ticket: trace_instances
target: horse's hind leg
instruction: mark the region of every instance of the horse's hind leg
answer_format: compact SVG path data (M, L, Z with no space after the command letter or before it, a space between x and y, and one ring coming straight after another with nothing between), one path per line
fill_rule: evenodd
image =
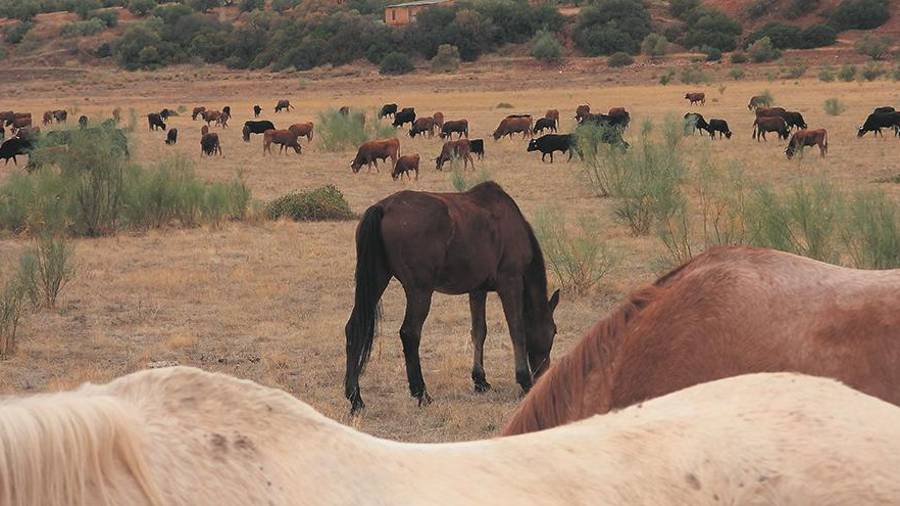
M430 404L432 400L427 392L425 383L422 375L419 351L422 327L429 313L432 296L432 291L415 289L416 290L406 290L407 303L405 316L400 332L411 396L417 398L420 406L424 406Z
M469 300L472 323L471 337L474 349L472 376L474 384L474 388L476 392L484 392L490 389L491 385L486 380L483 365L483 359L484 343L487 335L486 316L486 297L487 293L483 290L469 293Z

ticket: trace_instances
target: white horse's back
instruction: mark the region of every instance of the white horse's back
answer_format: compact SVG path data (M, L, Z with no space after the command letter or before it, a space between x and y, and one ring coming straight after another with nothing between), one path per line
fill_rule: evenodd
M75 392L0 401L0 505L25 506L150 504L208 506L367 504L371 505L596 504L613 505L900 504L900 409L829 380L789 374L755 374L706 383L617 412L546 431L485 441L430 445L397 443L374 438L333 422L284 392L226 376L185 367L135 373L105 385L87 386Z

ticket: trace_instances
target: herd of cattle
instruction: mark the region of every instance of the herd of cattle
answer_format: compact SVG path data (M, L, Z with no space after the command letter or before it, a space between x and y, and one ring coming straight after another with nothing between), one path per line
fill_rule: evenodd
M434 138L436 134L444 143L439 155L434 159L436 169L440 171L449 160L462 160L465 168L474 164L473 154L484 159L484 139L469 139L469 122L466 118L446 120L442 112L419 117L413 107L400 108L396 103L383 105L378 114L379 119L390 118L392 127L399 128L409 125L408 135L412 138L419 136ZM788 160L806 147L818 146L821 157L827 154L827 131L823 129L809 129L801 113L780 107L768 107L764 96L753 96L748 103L748 110L755 111L752 139L766 141L766 133L776 133L781 140L789 140L785 152ZM554 152L567 153L570 161L573 154L580 154L574 133L559 134L560 112L553 108L536 120L531 114L511 114L502 119L492 135L494 141L520 134L529 141L526 150L530 152L539 151L544 162L548 155L552 164ZM272 121L258 119L263 111L261 106L253 105L253 119L245 122L242 129L242 140L249 143L252 135L263 135L263 154L270 153L272 144L278 145L280 153L287 150L302 154L300 139L305 137L308 143L313 142L314 122L295 123L284 129L278 129ZM350 165L355 174L364 166L378 170L378 161L391 160L393 178L418 176L421 157L417 154L400 155L400 141L395 138L368 141L361 145ZM17 156L26 155L33 149L41 129L33 125L31 113L0 111L0 138L5 138L7 127L13 135L0 146L0 158L7 163L11 158L17 165ZM621 136L632 119L624 107L613 107L605 114L592 112L589 105L577 105L575 117L578 126L593 125L604 127L600 141L626 149L630 146ZM200 136L201 156L223 155L222 144L218 134L210 131L211 126L227 128L232 115L231 106L225 106L220 111L198 106L191 111L192 120L205 122ZM715 118L707 119L696 111L684 114L685 128L693 132L704 131L713 139L731 139L732 132L726 120ZM892 128L900 137L900 113L890 106L876 108L858 130L858 138L869 132L881 135L884 128ZM167 108L147 114L149 131L166 131L165 143L172 146L178 142L178 128L168 129L166 123L170 117L179 115L176 111ZM50 110L43 113L41 125L66 124L69 113L65 110ZM706 104L705 93L686 93L685 98L692 106ZM291 111L295 107L286 99L277 100L274 112ZM88 118L82 114L78 120L80 128L88 128ZM122 114L118 108L113 111L112 121L119 123ZM340 107L340 113L349 117L350 108ZM365 123L365 115L357 115L358 120Z

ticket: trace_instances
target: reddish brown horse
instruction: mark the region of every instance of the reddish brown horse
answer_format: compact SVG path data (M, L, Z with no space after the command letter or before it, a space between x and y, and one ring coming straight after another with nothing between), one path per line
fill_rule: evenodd
M559 300L558 290L548 301L545 266L541 250L530 226L511 197L497 184L487 181L463 193L397 192L367 209L357 229L357 255L355 304L345 329L347 361L345 395L351 402L351 414L364 407L358 381L370 353L376 324L378 303L392 276L399 280L406 294L406 312L400 331L411 395L422 405L431 402L421 371L419 348L422 327L428 315L434 291L455 295L468 294L472 319L472 339L474 347L473 379L476 392L490 389L483 368L483 346L486 335L485 304L487 292L496 291L500 297L512 339L517 381L525 391L531 387L533 375L537 376L549 365L549 356L556 330L552 315Z
M694 385L727 377L756 372L790 371L835 378L870 395L900 406L900 280L900 270L866 271L839 267L777 251L746 248L720 248L709 251L664 276L651 285L632 293L622 305L596 324L573 350L557 361L537 383L504 428L503 435L532 432L622 408Z

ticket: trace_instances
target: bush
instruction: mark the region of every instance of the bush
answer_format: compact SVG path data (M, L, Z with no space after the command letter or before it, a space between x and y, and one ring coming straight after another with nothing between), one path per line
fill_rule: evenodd
M127 6L128 10L135 15L139 16L143 16L147 15L150 11L157 7L157 3L156 0L129 0Z
M645 37L641 44L641 53L652 58L660 57L665 55L668 49L669 43L665 36L655 33L651 33Z
M562 57L562 46L557 40L555 36L551 33L546 31L541 31L535 38L532 44L531 56L540 61L546 63L557 63L561 61Z
M660 84L665 85L669 84L674 78L676 74L676 70L669 68L660 76L659 80Z
M747 38L748 43L753 43L765 37L769 38L774 48L780 49L795 48L801 46L801 34L799 28L794 26L788 25L782 23L772 22L753 32Z
M10 44L19 44L32 27L33 23L29 21L20 21L8 26L4 28L4 40Z
M603 242L599 233L600 227L594 220L583 218L578 221L578 231L574 233L567 229L565 219L558 209L543 208L538 210L533 222L534 230L546 259L549 269L556 277L560 286L580 295L588 294L608 275L615 265L615 260Z
M349 149L355 149L362 143L372 139L393 137L396 132L390 125L377 120L366 121L364 113L353 111L348 115L341 114L337 109L329 109L318 114L318 122L316 128L317 135L321 141L322 147L327 151L341 151Z
M379 73L385 75L400 75L409 73L413 71L414 67L408 55L398 52L392 52L385 55L380 64Z
M719 49L710 47L706 47L701 50L706 54L705 61L720 61L722 57L722 53Z
M48 232L40 235L36 240L36 246L21 257L20 277L24 291L35 307L55 308L59 294L76 273L73 258L74 254L72 248L63 235L56 235Z
M837 31L829 25L817 24L804 29L800 34L800 41L799 48L806 49L829 46L835 44L837 37Z
M462 170L458 168L457 160L455 157L451 162L453 166L453 170L451 171L449 176L451 185L457 192L464 192L481 183L493 180L492 179L491 174L486 169L482 169L474 178L467 178Z
M868 62L864 67L860 75L861 78L867 81L873 81L877 79L887 72L878 64L873 62Z
M807 70L807 66L802 64L795 64L785 69L784 70L782 76L785 79L797 79L801 77L805 74Z
M590 56L608 55L618 52L637 54L640 44L650 32L650 15L642 1L636 0L598 0L595 4L582 8L575 23L572 37L577 47Z
M745 77L745 72L743 68L739 67L733 67L729 72L729 76L734 80L741 80Z
M631 56L626 53L622 52L618 52L613 54L607 59L607 63L609 67L614 67L614 68L627 66L633 64L634 60Z
M256 10L265 10L265 0L241 0L239 6L239 12L250 12Z
M501 102L497 104L495 108L500 109L513 109L514 105L510 103L506 102Z
M831 116L837 116L843 113L846 108L844 104L836 98L828 98L824 103L824 109L826 113Z
M24 289L20 281L19 277L13 276L4 283L0 296L0 360L10 356L15 352L16 346L16 336L20 320L24 310L25 294Z
M856 75L857 71L856 66L845 64L841 68L838 72L838 78L845 82L849 82L853 81Z
M885 0L843 0L838 6L831 11L830 18L830 23L839 30L862 29L871 29L879 27L887 21L890 15L888 7L888 2Z
M269 219L289 218L295 221L315 221L348 220L354 217L350 210L349 205L340 191L333 184L301 192L295 191L272 201L266 206L266 214Z
M815 11L821 0L791 0L784 14L787 19L795 19L801 17L810 12Z
M681 73L679 77L682 83L687 84L698 84L711 82L709 76L705 74L700 66L693 65L691 66L682 68Z
M778 1L776 0L754 0L744 9L750 19L756 19L761 17L770 12Z
M831 82L835 80L835 73L833 67L827 66L821 69L818 75L818 79L824 82Z
M736 40L743 30L740 24L719 11L703 7L695 9L689 13L687 18L688 28L680 44L686 47L697 47L708 46L716 48L722 51L732 51L737 48Z
M768 37L763 37L754 43L747 49L751 59L754 63L759 63L771 61L778 59L781 55L780 51L776 49Z
M855 43L855 48L858 53L871 57L874 60L882 60L889 54L892 41L889 36L874 36L867 33Z
M96 11L90 14L89 19L97 19L103 22L106 27L111 28L118 26L118 12L110 10L105 11Z
M439 72L453 72L459 69L460 63L460 55L457 47L447 44L443 44L438 47L437 54L432 58L431 63L432 71Z
M843 228L843 237L847 245L851 259L856 267L866 269L891 269L900 267L900 230L898 230L898 220L900 216L897 205L882 192L859 193L849 205L848 216Z
M103 20L94 18L86 21L76 21L63 26L60 33L63 37L77 37L93 35L97 33L101 32L107 28L107 26Z
M204 13L214 8L220 7L222 4L222 0L188 0L187 3L192 9L200 13Z
M893 81L900 81L900 67L896 67L891 71L890 76Z
M733 52L730 58L731 63L736 64L741 64L746 63L750 60L745 53L741 52Z

